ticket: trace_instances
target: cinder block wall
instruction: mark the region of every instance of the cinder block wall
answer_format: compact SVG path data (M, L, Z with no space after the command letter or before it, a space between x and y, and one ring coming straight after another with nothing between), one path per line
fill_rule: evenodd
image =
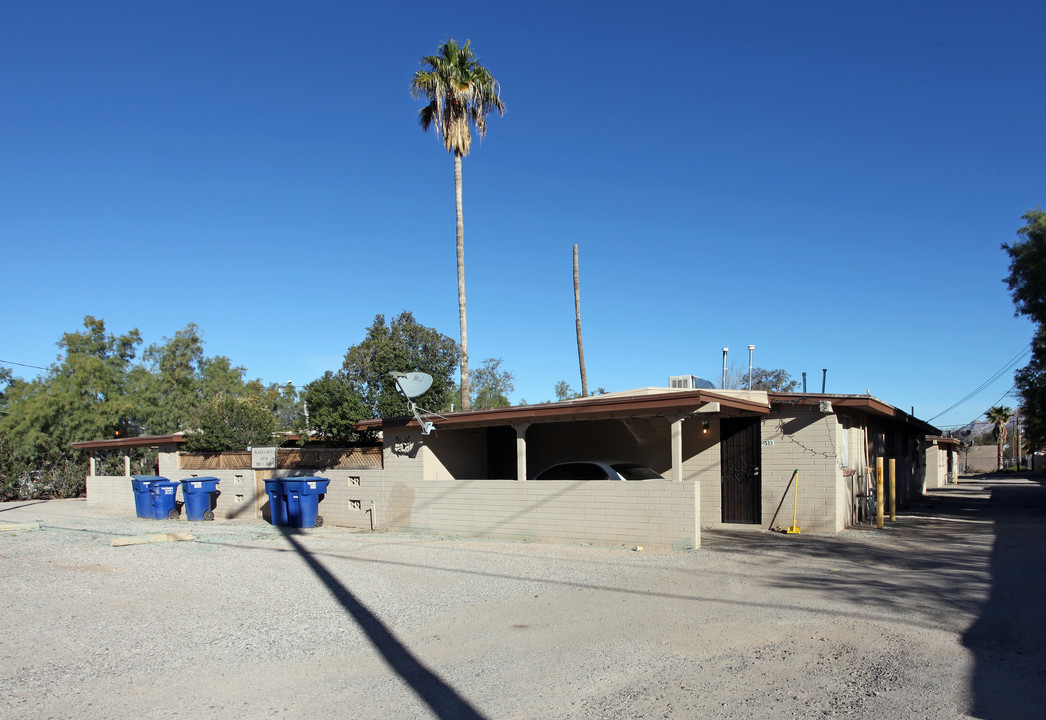
M798 493L796 523L800 528L814 532L837 532L846 526L846 515L839 509L846 504L840 502L840 495L847 493L847 485L842 474L837 445L840 428L836 415L804 410L777 410L762 421L762 513L764 526L787 527L792 524L793 496L795 489L791 484L794 474L798 471Z
M126 476L87 476L86 481L86 502L88 507L102 509L135 517L135 508L134 495L131 484L131 478Z
M404 431L386 437L384 452L384 472L360 476L359 497L376 501L378 529L488 536L520 540L636 544L647 546L696 547L700 544L699 482L563 482L434 478L424 466L444 463L433 455L427 439L412 431Z
M256 492L256 475L254 470L247 469L227 470L184 470L176 469L166 476L173 480L185 480L196 477L217 477L220 481L217 487L219 492L214 510L215 516L221 518L252 520L258 517L259 500L265 501L264 485L262 485L260 499ZM182 489L179 488L178 500L183 502Z
M695 548L700 545L698 483L582 481L440 480L428 480L409 484L401 482L388 487L386 516L391 530L472 535L518 540L629 544L657 547Z

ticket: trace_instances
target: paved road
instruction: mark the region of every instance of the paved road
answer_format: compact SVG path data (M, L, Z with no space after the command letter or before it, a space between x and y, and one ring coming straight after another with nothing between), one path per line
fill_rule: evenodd
M124 519L89 510L82 501L0 504L0 524L39 520L41 529L0 533L0 623L0 717L7 718L465 718L967 718L1040 718L1046 716L1046 640L1040 615L1044 594L1046 489L1036 480L988 477L937 491L882 532L863 527L832 536L784 535L755 530L707 532L699 551L650 553L623 548L541 545L391 534L355 533L334 527L292 534L245 520L195 524ZM112 536L190 530L198 537L189 542L110 547Z

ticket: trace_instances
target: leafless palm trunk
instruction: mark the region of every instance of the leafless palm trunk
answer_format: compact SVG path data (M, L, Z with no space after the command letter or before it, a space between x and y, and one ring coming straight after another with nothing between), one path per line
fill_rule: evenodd
M454 172L456 203L456 252L461 353L460 372L461 410L470 410L470 389L468 363L468 352L464 263L464 232L463 219L461 153L454 152Z
M582 330L580 308L579 272L578 255L578 247L575 243L573 246L573 274L575 301L577 339L582 391L582 396L586 398L588 394L587 387L587 376L584 357L582 337Z

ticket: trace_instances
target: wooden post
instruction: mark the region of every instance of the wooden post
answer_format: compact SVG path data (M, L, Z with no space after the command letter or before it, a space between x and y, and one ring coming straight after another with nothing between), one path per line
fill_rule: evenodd
M884 461L882 457L876 457L876 496L877 500L876 505L876 521L878 529L884 529L884 480L883 475L884 465Z
M124 460L125 476L129 478L131 474L130 469L130 458L128 455L124 455Z
M896 459L892 458L889 461L889 475L890 497L890 521L896 521Z
M93 453L89 459L89 475L92 477L96 476L96 457Z

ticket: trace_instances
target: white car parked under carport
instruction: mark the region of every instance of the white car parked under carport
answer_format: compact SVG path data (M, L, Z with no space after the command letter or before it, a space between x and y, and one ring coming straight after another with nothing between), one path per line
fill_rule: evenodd
M664 480L663 476L650 468L637 463L626 462L578 461L555 464L551 466L534 476L532 480L600 480L631 481Z

